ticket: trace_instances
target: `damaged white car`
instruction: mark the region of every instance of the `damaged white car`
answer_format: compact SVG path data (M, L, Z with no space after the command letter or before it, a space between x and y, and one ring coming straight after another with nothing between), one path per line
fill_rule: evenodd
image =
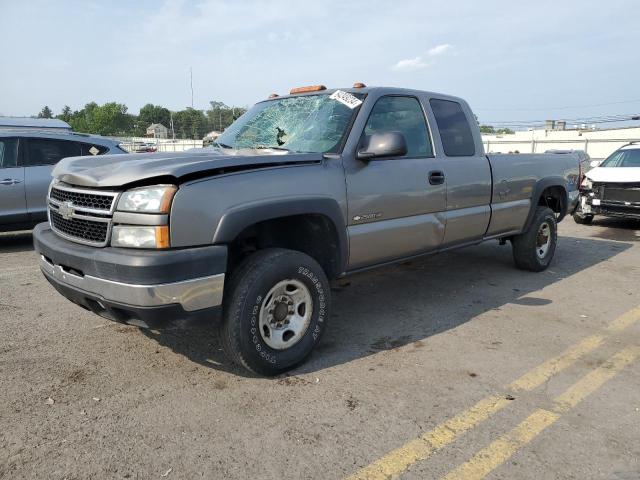
M573 216L574 220L580 224L587 224L591 223L595 215L640 219L640 142L633 142L618 149L601 163L585 174L580 191L580 201L577 209Z

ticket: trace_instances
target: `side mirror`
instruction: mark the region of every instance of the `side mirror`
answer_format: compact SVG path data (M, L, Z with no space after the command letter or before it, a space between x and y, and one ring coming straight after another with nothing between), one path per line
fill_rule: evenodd
M596 160L592 160L590 163L590 167L594 168L599 166L601 162L602 161Z
M362 145L357 154L358 159L366 161L378 158L401 156L405 156L408 150L406 140L403 134L399 132L386 132L384 133L375 133L369 136L365 136Z

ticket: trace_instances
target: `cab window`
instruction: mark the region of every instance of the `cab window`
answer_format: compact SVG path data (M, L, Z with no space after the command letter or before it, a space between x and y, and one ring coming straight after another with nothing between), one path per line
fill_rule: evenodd
M433 150L423 111L419 102L415 97L395 96L387 96L379 99L373 107L364 130L364 135L368 136L377 133L399 132L403 134L407 143L407 153L404 157L433 157Z
M458 102L438 99L432 99L430 102L436 121L442 142L445 155L454 157L457 156L471 156L475 155L475 145L471 129L468 121L461 106Z

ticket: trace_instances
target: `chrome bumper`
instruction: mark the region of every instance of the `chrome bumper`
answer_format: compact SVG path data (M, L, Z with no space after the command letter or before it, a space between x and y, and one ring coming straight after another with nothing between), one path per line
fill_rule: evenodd
M185 311L190 312L207 308L219 306L222 302L225 274L220 274L172 283L149 285L137 285L107 280L87 275L78 275L69 270L65 270L62 266L51 263L41 254L40 259L40 267L43 272L50 280L93 295L108 301L140 307L155 307L179 304Z

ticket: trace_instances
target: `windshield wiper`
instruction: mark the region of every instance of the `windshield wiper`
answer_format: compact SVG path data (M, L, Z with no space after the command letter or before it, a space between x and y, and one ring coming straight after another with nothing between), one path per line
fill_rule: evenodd
M222 148L228 149L232 149L233 147L226 144L217 142L214 142L211 144Z
M284 151L291 152L291 150L287 148L276 146L268 146L261 145L253 147L255 149L268 149Z

